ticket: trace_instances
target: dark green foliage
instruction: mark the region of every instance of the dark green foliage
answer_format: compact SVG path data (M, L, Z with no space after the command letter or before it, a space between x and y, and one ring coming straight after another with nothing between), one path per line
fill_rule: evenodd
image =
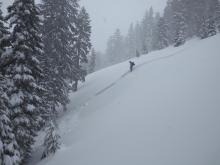
M30 156L31 152L31 145L32 147L38 126L41 119L39 110L41 105L40 106L41 99L39 93L41 89L38 82L43 75L38 58L42 53L42 45L40 35L39 37L40 15L38 9L35 4L33 0L26 1L22 0L16 0L8 9L8 14L6 18L10 23L10 27L12 28L12 32L9 39L11 46L11 51L3 56L2 59L4 68L3 68L5 76L9 79L7 91L9 99L9 107L12 113L10 113L11 122L13 123L13 130L18 146L21 158L23 163L27 161Z
M70 41L75 42L76 40L74 33L76 34L76 27L71 24L73 18L69 17L73 10L77 15L77 10L69 4L69 1L65 0L43 0L42 6L42 10L44 17L42 32L44 37L43 38L44 46L45 44L44 50L45 56L42 61L43 67L45 74L45 87L48 92L47 96L49 101L51 105L51 109L55 112L55 107L61 105L62 105L64 108L69 101L68 96L68 92L70 88L69 83L71 81L73 81L73 79L76 74L76 69L74 66L74 58L73 60L74 55L70 46L71 45Z
M77 72L75 79L74 87L73 87L75 92L77 89L78 82L79 80L83 81L85 80L86 72L86 71L87 70L83 69L82 65L88 62L87 56L91 48L91 40L90 42L91 32L90 19L88 14L85 8L83 7L82 7L79 13L77 20L77 38L75 46L73 43L73 48L75 65Z
M10 42L8 41L9 33L8 28L4 26L4 19L2 15L2 11L0 9L0 164L3 165L12 165L16 165L20 163L20 154L18 150L18 145L16 141L15 136L13 132L13 126L10 119L9 100L8 96L7 95L7 88L8 78L3 75L4 65L2 61L3 57L7 52L9 45L10 47Z
M91 52L91 57L90 55L88 69L89 73L93 73L95 71L96 63L96 52L94 48L93 48Z
M60 149L61 142L60 141L60 136L57 134L55 125L53 121L50 121L48 124L47 128L46 129L46 135L44 141L44 145L45 149L44 150L41 158L43 159L47 157L52 154L56 154L54 153L59 149Z
M204 39L210 37L214 35L216 35L217 32L216 31L215 23L214 22L213 17L207 17L209 18L204 18L203 21L203 23L202 23L199 35L201 38L202 39Z
M10 110L8 109L9 105L9 99L7 96L6 89L7 79L3 78L0 71L0 164L3 165L17 165L21 162L19 150L19 147L16 141L15 136L13 132L13 126L9 117L10 117Z
M80 80L85 80L86 71L82 69L82 64L88 62L87 56L91 47L90 35L91 37L91 29L89 16L84 7L79 11L80 7L77 0L43 0L41 6L43 17L40 15L40 11L36 5L34 0L14 0L13 4L8 7L8 14L5 20L2 16L2 12L0 10L0 159L0 164L7 165L11 162L11 165L26 164L31 155L31 150L34 143L34 138L39 130L45 125L47 121L58 114L57 107L63 106L66 110L66 105L69 101L68 94L72 87L73 82ZM45 156L57 150L51 147L49 143L46 147L50 149L45 152ZM9 21L10 31L4 25L4 20ZM54 130L53 124L49 130ZM44 17L43 22L40 19ZM56 135L54 138L60 137ZM58 142L56 147L58 149Z
M157 42L157 47L158 49L162 49L167 47L169 46L168 31L168 26L165 21L164 18L160 18L158 24L158 34L157 32L158 37Z
M215 9L216 13L215 11L215 23L218 30L220 33L220 1L218 1L218 2Z
M186 39L186 27L187 29L185 14L185 6L183 2L178 0L173 0L172 3L173 15L174 27L175 31L174 42L174 46L177 47L184 44Z

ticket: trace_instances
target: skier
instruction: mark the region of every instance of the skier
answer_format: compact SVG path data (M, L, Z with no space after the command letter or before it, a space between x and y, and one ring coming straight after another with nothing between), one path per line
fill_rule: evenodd
M133 70L134 65L135 67L135 63L131 61L129 61L130 65L130 72L134 71Z

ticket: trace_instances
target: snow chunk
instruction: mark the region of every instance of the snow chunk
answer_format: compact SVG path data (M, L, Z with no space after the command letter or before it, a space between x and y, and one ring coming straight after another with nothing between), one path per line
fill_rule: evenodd
M35 110L35 106L30 104L28 104L27 107L27 111L32 112Z

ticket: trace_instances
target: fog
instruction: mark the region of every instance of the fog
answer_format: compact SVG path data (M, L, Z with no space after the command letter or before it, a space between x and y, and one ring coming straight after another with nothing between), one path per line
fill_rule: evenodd
M93 44L96 49L100 51L104 51L106 47L106 42L109 36L114 32L116 28L120 28L124 35L127 31L129 27L130 23L138 21L143 17L146 10L147 8L148 10L151 6L153 7L155 11L162 12L165 6L167 0L81 0L81 4L85 6L89 13L92 21L92 38Z
M122 33L125 35L129 27L130 23L140 21L143 16L146 10L147 8L148 10L151 6L153 7L155 11L162 12L167 0L81 0L81 4L86 7L87 10L90 15L92 22L91 21L92 27L92 43L96 50L100 51L104 51L106 47L106 43L108 38L115 30L117 28L121 29ZM4 13L5 11L6 6L12 2L12 0L0 0L3 4L3 9Z

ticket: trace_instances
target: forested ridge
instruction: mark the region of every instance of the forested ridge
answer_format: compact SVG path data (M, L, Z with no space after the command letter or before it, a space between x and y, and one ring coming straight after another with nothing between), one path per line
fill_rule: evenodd
M194 37L198 37L204 39L214 35L220 31L220 4L219 0L168 0L165 8L162 14L154 11L152 7L147 10L145 14L141 20L131 24L129 29L127 35L122 35L120 29L116 29L115 33L111 36L108 41L107 46L105 53L106 59L102 65L110 65L118 63L128 59L132 57L138 56L138 54L146 54L152 51L159 50L163 49L173 44L176 47L183 45L187 40Z
M5 17L0 11L0 103L0 165L13 165L26 164L31 156L32 152L32 148L37 134L43 128L47 130L44 145L45 149L42 158L56 152L60 144L60 139L56 132L56 117L61 111L65 111L69 101L68 94L72 91L76 91L78 81L84 80L86 75L86 70L81 66L88 61L87 56L91 48L91 44L90 37L91 33L90 18L85 8L80 6L78 0L43 0L41 4L37 5L34 0L14 0L12 4L8 7L8 13Z

